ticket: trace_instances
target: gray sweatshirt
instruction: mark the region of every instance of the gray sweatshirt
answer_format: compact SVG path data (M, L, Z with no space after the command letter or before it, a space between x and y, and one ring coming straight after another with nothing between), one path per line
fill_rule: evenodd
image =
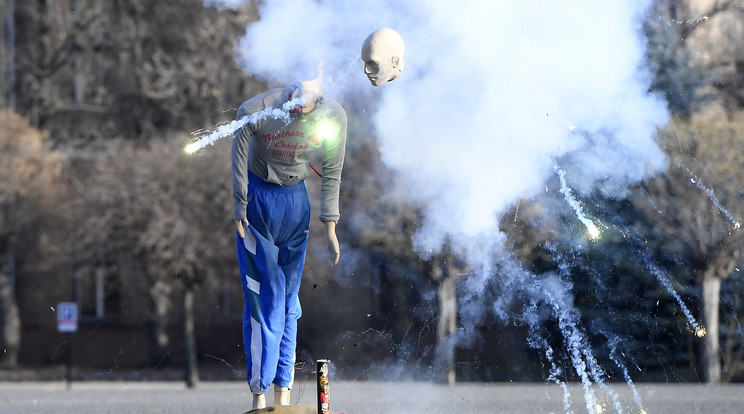
M249 116L250 121L234 133L232 144L232 177L235 219L246 219L248 171L270 183L285 186L296 185L308 176L308 161L311 153L322 149L322 172L320 221L339 221L339 193L341 173L344 161L347 126L346 113L339 103L326 97L316 100L315 109L305 114L300 108L280 111L285 103L301 97L303 89L298 81L285 88L272 89L245 102L238 108L237 121Z

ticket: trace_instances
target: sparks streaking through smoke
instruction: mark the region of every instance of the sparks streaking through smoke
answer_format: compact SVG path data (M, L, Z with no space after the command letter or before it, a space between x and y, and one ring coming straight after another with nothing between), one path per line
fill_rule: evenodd
M530 334L528 342L533 348L541 350L551 365L549 379L558 384L563 384L558 375L562 373L555 363L553 349L541 335L539 307L544 306L551 310L552 315L558 323L560 331L563 336L563 342L575 373L579 379L584 393L584 401L588 412L594 412L598 409L605 409L606 405L595 390L595 385L599 386L599 390L612 401L612 405L618 412L622 412L622 407L617 393L606 385L607 374L597 363L585 331L580 327L581 322L579 313L573 304L573 296L570 291L571 284L567 280L571 268L560 254L554 252L559 265L559 274L542 275L538 276L519 268L519 265L503 261L500 266L519 277L519 290L526 292L531 299L524 307L520 319L527 322ZM570 413L570 392L564 386L564 409Z
M244 118L240 120L235 120L223 125L220 125L214 128L192 132L193 136L197 137L196 141L187 145L184 150L187 154L191 154L209 145L213 145L218 140L233 133L247 124L249 119Z
M601 332L607 337L610 350L609 357L621 371L624 379L632 391L634 401L642 414L646 413L645 412L640 396L634 382L630 376L627 368L618 355L618 348L620 339L616 336Z
M560 379L564 371L557 365L554 355L554 351L552 347L545 339L541 333L535 325L531 324L529 327L529 332L528 343L532 348L542 350L547 361L550 365L549 370L549 375L546 381L556 383L561 387L563 394L563 407L566 412L570 412L571 407L570 398L570 391L565 382ZM538 305L534 302L530 304L530 308L534 308Z
M264 0L257 5L261 20L251 24L241 42L241 63L247 72L274 82L285 83L314 72L317 61L326 59L325 90L349 102L365 101L365 114L371 114L381 160L395 173L399 187L389 189L388 197L414 205L421 218L412 242L421 257L439 254L446 242L474 270L460 294L473 305L463 312L462 322L477 320L490 312L509 319L515 298L548 306L559 327L567 362L555 360L559 350L546 349L538 337L532 342L554 362L550 376L562 375L557 367L572 367L583 385L585 410L593 413L599 400L611 408L612 403L594 396L597 383L602 387L606 373L596 362L588 339L577 323L581 319L568 286L556 277L540 280L517 265L503 265L510 256L498 219L519 201L538 194L555 172L562 178L562 193L586 228L589 240L601 237L600 224L585 216L574 194L599 193L616 198L626 196L628 187L651 175L667 170L667 159L654 139L657 129L669 116L661 96L649 95L650 83L640 22L652 0L609 0L600 2L539 0L528 2L459 2L427 0L364 2L296 0ZM393 27L406 41L406 72L393 82L372 89L364 75L359 56L361 43L374 29ZM368 211L348 211L349 222L369 223ZM309 42L298 41L296 30L276 30L282 27L301 27L316 40ZM483 298L484 287L498 279L499 297ZM540 326L542 315L527 311ZM509 16L495 25L492 16ZM560 170L550 169L560 159ZM566 127L566 119L578 127Z
M550 176L550 166L557 158L571 179L572 190L622 196L629 185L666 168L666 158L653 138L657 128L669 118L661 95L651 95L640 22L652 0L590 2L538 0L527 6L518 2L463 2L454 14L452 2L433 0L362 2L294 0L266 0L257 5L261 20L250 24L240 42L239 61L247 72L281 84L315 73L318 61L325 60L324 91L342 101L357 102L364 97L366 113L372 113L382 161L399 176L400 188L390 189L390 197L404 196L420 208L422 219L414 238L414 247L421 255L437 254L447 239L454 238L453 245L476 267L487 267L490 253L481 247L483 239L499 233L497 218L519 200L534 196ZM374 89L367 83L359 57L361 43L373 31L382 27L396 28L406 43L408 69L399 79ZM275 28L301 26L317 41L298 43L295 31ZM589 239L601 236L599 224L586 222ZM495 15L510 16L495 27L490 19ZM566 127L567 120L580 127L581 133ZM350 215L364 215L363 211L349 211ZM453 135L463 138L453 146Z
M568 186L565 177L565 172L560 169L557 165L554 165L554 169L559 177L561 186L560 191L564 196L569 205L574 209L579 220L585 225L587 234L590 240L597 241L601 236L601 231L592 220L588 219L584 214L580 203L573 195L571 190Z
M721 205L720 201L716 198L713 190L709 189L703 185L700 179L685 166L681 164L678 164L679 167L687 172L691 176L690 181L694 184L701 190L705 192L718 210L732 223L735 230L739 230L741 227L741 223L737 220Z
M673 287L669 279L665 274L651 259L650 253L646 252L643 256L643 262L649 270L673 297L687 319L691 329L696 336L700 337L704 337L706 333L705 327L697 321L680 296Z
M285 103L281 109L268 107L264 110L251 114L240 119L229 122L229 123L205 130L197 131L191 134L199 138L194 142L189 144L183 150L188 154L192 154L209 145L213 145L218 140L227 136L231 136L234 132L246 125L270 117L283 120L289 123L290 109L294 108L301 104L301 98L296 98Z

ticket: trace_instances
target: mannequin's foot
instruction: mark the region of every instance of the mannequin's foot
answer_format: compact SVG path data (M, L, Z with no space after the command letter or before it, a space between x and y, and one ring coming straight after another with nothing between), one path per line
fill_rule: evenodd
M274 384L274 405L285 406L290 405L290 392L289 388L285 387L281 387Z
M265 408L266 406L266 401L265 394L253 394L253 410L258 409Z

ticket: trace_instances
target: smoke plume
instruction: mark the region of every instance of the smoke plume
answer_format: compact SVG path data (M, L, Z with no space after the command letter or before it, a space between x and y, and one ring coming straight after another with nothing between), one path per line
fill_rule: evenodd
M528 199L545 190L547 181L560 179L561 187L552 189L577 212L577 221L587 221L572 194L595 192L622 198L629 186L665 168L667 160L654 141L655 131L668 117L664 101L648 92L650 81L644 60L646 43L641 30L642 19L652 1L607 0L602 2L533 0L518 2L419 0L405 1L350 2L339 0L266 0L259 3L260 21L250 25L240 44L241 62L248 73L259 75L277 85L313 78L319 61L325 61L324 90L342 102L359 96L370 97L381 158L397 175L403 188L391 189L391 194L404 194L422 210L423 219L414 237L414 247L423 258L438 252L446 241L475 269L466 286L475 298L494 268L500 268L499 283L502 291L526 294L522 319L530 321L531 345L542 350L548 361L554 364L553 351L539 333L537 304L545 304L559 321L576 373L585 385L585 402L589 409L597 401L589 384L604 381L602 368L583 363L593 359L563 274L540 280L517 266L503 247L505 235L498 230L498 218L521 199ZM384 27L396 29L406 42L405 69L397 80L374 88L368 83L359 54L363 41L372 31ZM503 318L508 299L495 298L490 309ZM481 306L476 299L465 306Z
M497 217L518 200L543 191L546 179L555 174L556 163L566 172L570 187L579 192L598 191L620 197L627 186L664 167L666 160L653 139L655 130L667 117L664 102L648 93L649 79L644 67L644 44L639 22L651 1L559 2L548 1L508 2L472 1L455 4L449 1L371 2L286 0L261 2L259 22L250 25L241 43L242 62L246 70L278 84L314 77L318 61L326 60L325 90L341 100L354 94L379 95L375 122L383 161L397 172L413 202L423 207L424 220L415 237L415 247L424 256L438 251L448 236L461 252L467 252L474 265L482 264L493 251L484 247L498 242ZM405 70L398 80L375 88L364 78L360 56L361 44L368 34L382 26L396 29L406 41Z

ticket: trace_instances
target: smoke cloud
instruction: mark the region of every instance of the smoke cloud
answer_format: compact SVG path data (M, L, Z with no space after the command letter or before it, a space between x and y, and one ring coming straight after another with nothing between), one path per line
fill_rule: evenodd
M250 25L241 43L241 60L246 70L278 84L314 77L318 62L325 59L324 89L341 100L354 94L377 95L379 99L375 122L383 161L398 173L412 201L423 208L425 218L415 237L415 246L422 256L437 252L447 237L476 263L483 263L498 239L497 217L518 200L545 190L545 180L555 174L555 165L565 171L570 187L579 192L597 191L622 197L625 187L666 166L665 158L653 139L656 128L667 119L665 103L648 93L649 80L644 68L644 44L640 20L651 1L559 2L548 1L508 2L471 1L458 4L449 1L371 2L286 0L261 2L261 21ZM406 41L405 70L396 81L374 88L366 81L359 56L362 42L368 34L382 26L396 29Z
M665 101L648 93L650 82L644 59L645 45L640 22L652 1L607 0L602 2L533 0L520 2L418 0L406 1L347 2L340 0L267 0L260 3L261 21L250 25L241 43L241 62L247 71L279 84L315 77L318 61L325 60L324 90L341 101L359 96L374 97L376 134L382 159L398 175L402 188L391 189L391 194L404 195L422 209L423 219L414 237L414 246L423 258L438 252L447 240L475 271L466 283L475 298L494 268L500 268L499 284L503 292L521 291L531 298L522 311L532 330L531 345L542 350L552 364L553 350L544 345L537 324L537 303L547 304L558 320L578 375L588 381L603 382L601 367L588 367L581 361L592 360L569 289L546 288L548 281L565 279L565 274L541 281L517 266L506 251L502 254L505 236L498 228L498 217L520 200L545 192L547 182L560 179L561 187L552 189L560 199L562 193L581 219L580 207L569 194L596 192L622 198L630 185L666 168L667 160L654 141L655 132L668 118ZM366 79L359 54L363 40L381 26L396 29L406 42L405 70L396 81L373 88ZM495 298L491 310L505 318L508 298ZM587 387L585 399L588 408L595 402L595 397ZM483 313L477 300L466 304L480 307L471 314Z

